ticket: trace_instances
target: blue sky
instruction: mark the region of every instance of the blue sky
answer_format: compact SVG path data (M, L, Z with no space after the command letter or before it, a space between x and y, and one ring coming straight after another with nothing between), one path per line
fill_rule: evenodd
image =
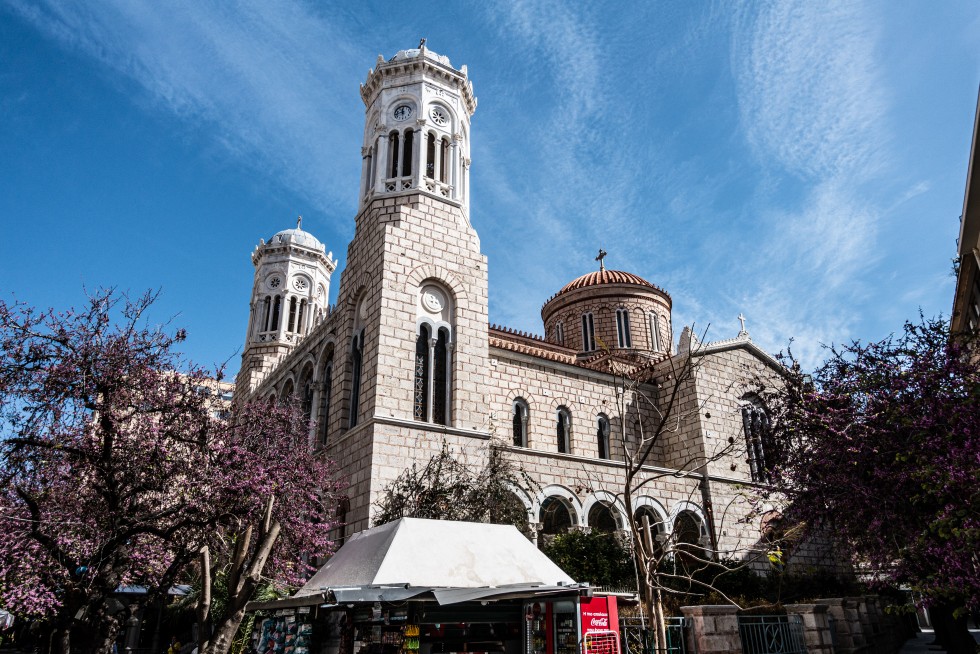
M490 321L540 334L540 304L568 281L593 269L599 246L608 251L607 266L637 273L672 293L676 334L684 323L708 327L710 340L734 337L742 311L753 339L772 352L794 339L794 349L810 366L822 358L820 344L883 337L917 314L949 314L953 283L950 275L980 75L980 5L971 0L933 2L639 2L628 8L623 2L333 3L259 1L164 3L0 0L0 217L6 234L0 245L1 294L37 305L61 308L81 303L85 287L163 288L154 316L188 328L187 354L197 362L237 368L252 280L251 251L260 238L294 225L296 216L344 262L356 207L364 110L357 88L380 52L387 58L427 37L429 47L468 68L480 104L473 118L472 219L490 261Z

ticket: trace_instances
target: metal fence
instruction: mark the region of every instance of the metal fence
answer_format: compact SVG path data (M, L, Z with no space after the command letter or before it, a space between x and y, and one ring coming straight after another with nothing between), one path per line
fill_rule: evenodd
M744 654L807 654L804 638L802 617L798 615L749 615L738 617L739 632Z
M621 620L620 626L623 654L687 654L687 647L685 633L685 629L689 624L689 620L683 617L666 618L666 633L667 645L666 649L656 647L656 631L649 623L643 624L638 618L625 618Z

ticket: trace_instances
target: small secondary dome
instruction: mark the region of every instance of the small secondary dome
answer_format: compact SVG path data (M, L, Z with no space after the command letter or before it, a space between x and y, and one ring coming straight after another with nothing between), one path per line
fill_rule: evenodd
M438 54L427 48L414 48L400 51L389 60L389 62L394 62L412 59L419 57L424 52L425 58L430 59L452 68L449 58L446 56Z
M297 222L297 227L280 231L270 238L268 242L269 245L292 244L323 252L326 248L315 236L301 229L301 217Z

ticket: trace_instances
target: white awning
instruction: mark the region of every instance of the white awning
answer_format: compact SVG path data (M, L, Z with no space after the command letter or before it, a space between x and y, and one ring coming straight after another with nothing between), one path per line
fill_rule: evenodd
M444 588L469 589L511 586L566 586L574 584L573 580L541 552L513 526L407 518L403 518L356 534L297 592L296 596L318 594L330 589L394 586L431 589Z

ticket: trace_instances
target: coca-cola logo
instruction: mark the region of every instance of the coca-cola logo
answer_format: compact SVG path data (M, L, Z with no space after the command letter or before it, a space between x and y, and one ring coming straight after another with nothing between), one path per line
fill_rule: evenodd
M590 626L594 628L599 627L608 627L609 620L607 616L600 617L596 616L591 618Z

